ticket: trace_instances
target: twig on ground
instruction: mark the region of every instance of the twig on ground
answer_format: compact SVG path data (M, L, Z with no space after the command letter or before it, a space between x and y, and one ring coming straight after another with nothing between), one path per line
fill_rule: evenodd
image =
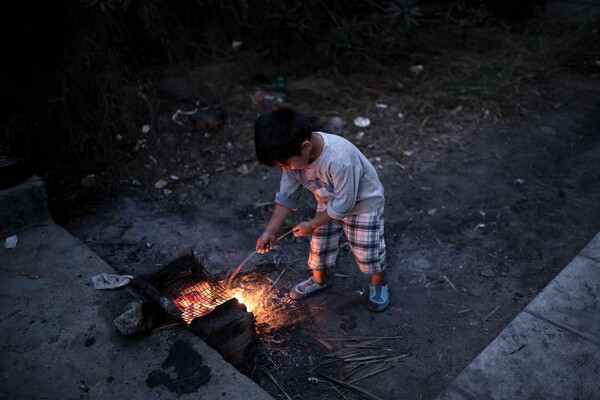
M408 357L411 354L407 354L397 355L398 356L381 355L367 356L350 358L342 360L345 362L352 362L365 363L370 364L376 362L386 362L391 361L402 358Z
M403 336L385 336L381 337L361 336L343 336L339 337L325 337L324 339L331 342L342 341L358 341L363 340L365 341L370 340L374 340L397 339L403 339Z
M436 241L440 247L445 249L445 247L441 241L436 237L435 238Z
M276 285L279 281L282 276L285 272L287 268L287 267L282 270L282 271L278 276L271 286L266 290L265 294L268 294Z
M284 309L280 311L284 312L290 312L304 309L307 306L303 305L301 306L288 309Z
M394 360L403 358L407 357L411 355L410 353L406 353L404 354L393 356L388 356L388 358L387 359L383 359L384 362L394 361Z
M322 344L327 350L332 351L334 350L334 347L326 341L325 340L318 337L314 337L315 339L316 340Z
M449 189L447 188L445 188L444 191L446 192L456 199L460 199L458 195Z
M355 390L363 394L376 400L384 400L379 397L375 395L360 387L350 383L342 381L324 374L318 371L318 375L329 381L345 387L348 388Z
M311 372L320 367L326 365L334 363L340 361L336 359L331 359L333 360L326 361L319 364L309 370L309 372Z
M293 400L285 391L281 385L279 383L268 370L264 367L262 368L265 373L271 380L281 391L284 395L287 400Z
M334 273L334 276L345 278L348 278L349 276L349 275L338 273Z
M353 376L364 370L370 368L370 365L360 364L350 364L344 366L345 373L341 378L342 380L347 381Z
M339 387L334 384L334 383L327 381L327 382L331 387L333 389L337 392L339 396L340 396L344 399L348 399L348 397L341 391Z
M424 128L424 127L428 121L429 120L429 116L426 116L423 120L421 124L420 123L419 132L422 133Z
M449 279L446 275L442 275L443 277L450 286L457 292L459 292L455 286Z
M468 307L461 305L457 305L450 303L442 303L442 305L445 305L454 307L459 308L468 309Z
M496 312L499 308L499 306L496 307L496 308L485 317L482 319L485 321L487 321L490 316Z
M346 362L357 362L366 361L379 360L389 357L386 355L368 355L370 356L351 357L353 358L347 357L349 358L343 360Z
M555 192L560 192L560 190L541 181L535 178L532 178L532 180L539 184L539 185Z
M361 353L357 350L352 348L344 348L333 353L327 354L326 353L325 357L330 358L347 358Z
M348 381L348 383L353 384L378 374L386 371L392 368L393 368L393 366L384 364L383 366L378 366L370 372L366 374L363 376Z
M179 326L183 323L179 322L175 322L175 323L170 324L153 329L150 333L153 334L162 331L174 328L175 327Z
M379 339L371 341L352 344L354 343L346 343L342 344L342 347L347 348L377 348L373 346L373 345L381 341L383 339Z

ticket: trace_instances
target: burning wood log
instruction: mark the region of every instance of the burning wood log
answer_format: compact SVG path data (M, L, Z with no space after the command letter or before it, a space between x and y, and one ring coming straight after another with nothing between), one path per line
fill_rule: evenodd
M235 299L231 299L215 308L212 312L204 316L191 320L190 329L196 333L208 344L220 353L225 360L238 367L249 361L256 351L255 330L254 318L253 314L246 311L246 307Z

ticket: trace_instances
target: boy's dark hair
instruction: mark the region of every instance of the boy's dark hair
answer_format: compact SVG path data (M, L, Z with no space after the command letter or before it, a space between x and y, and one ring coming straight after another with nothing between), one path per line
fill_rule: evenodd
M255 146L257 158L261 163L270 166L275 166L278 164L285 164L288 159L293 156L297 156L301 154L301 146L304 141L311 139L312 129L311 125L307 117L300 113L290 108L281 108L274 111L262 114L256 121L254 126L255 136Z

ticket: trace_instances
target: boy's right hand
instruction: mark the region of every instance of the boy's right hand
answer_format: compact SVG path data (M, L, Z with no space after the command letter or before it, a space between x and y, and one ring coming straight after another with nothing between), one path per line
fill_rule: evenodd
M268 231L264 231L257 240L256 245L256 252L260 254L264 254L272 249L273 245L276 241L275 234Z

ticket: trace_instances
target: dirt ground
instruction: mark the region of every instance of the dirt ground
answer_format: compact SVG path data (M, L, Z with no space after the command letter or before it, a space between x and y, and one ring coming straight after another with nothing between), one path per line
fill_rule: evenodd
M377 106L369 100L360 110L343 107L319 111L313 103L309 111L319 125L325 116L339 115L345 123L339 133L355 142L376 165L386 190L385 222L391 307L379 315L367 310L361 293L369 281L360 275L346 246L341 247L336 270L330 272L333 288L316 297L295 304L288 296L289 287L306 276L307 242L286 236L270 254L254 256L236 280L236 287L253 289L259 346L255 360L242 370L276 398L286 395L301 399L370 398L368 394L332 382L332 378L350 383L381 399L433 399L520 312L600 229L600 83L596 76L564 76L524 94L528 112L519 117L459 130L439 128L404 139L401 148L387 148L375 139L380 132L401 131L396 109ZM288 93L279 104L277 96L258 99L253 85L236 89L243 95L222 104L229 116L223 127L172 122L175 109L193 109L193 104L162 104L159 120L144 137L145 142L129 166L130 174L119 196L82 205L84 210L64 223L65 227L121 273L139 273L144 261L191 248L207 260L209 272L224 278L251 252L270 211L280 171L255 164L252 125L259 112L283 104L303 109L311 100ZM290 218L289 226L311 215L312 200L306 195L305 206ZM357 116L371 117L372 126L360 128L352 123Z

